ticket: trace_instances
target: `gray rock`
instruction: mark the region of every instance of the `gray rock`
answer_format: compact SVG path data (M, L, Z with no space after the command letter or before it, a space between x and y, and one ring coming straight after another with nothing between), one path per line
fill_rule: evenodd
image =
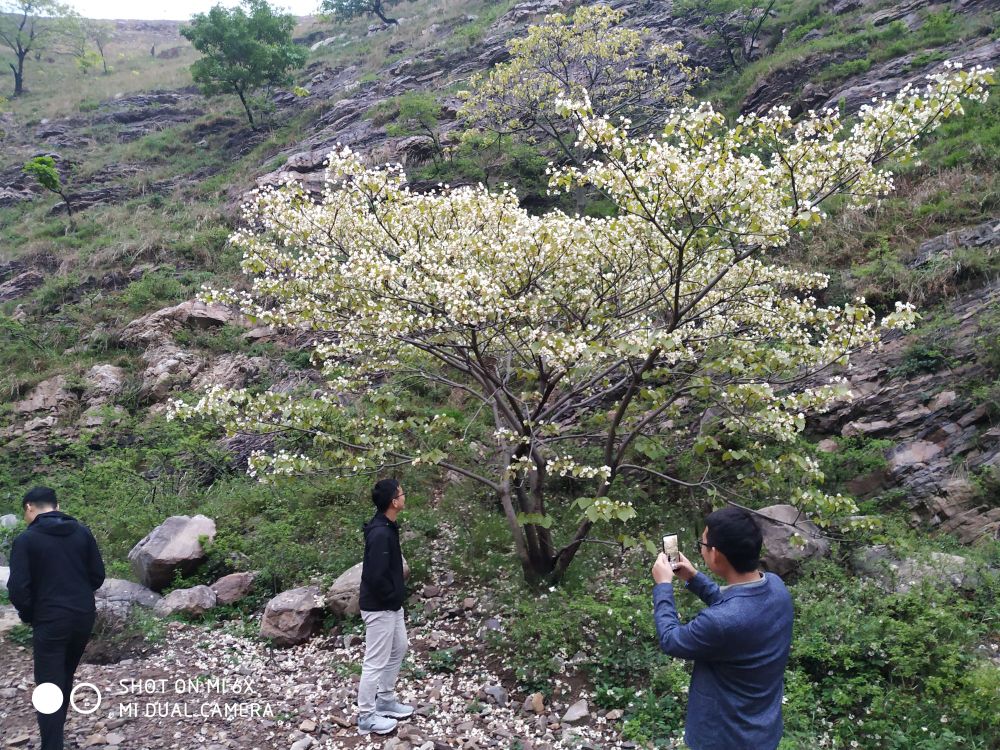
M92 366L85 375L88 386L86 397L88 404L92 407L106 403L114 399L123 390L127 375L124 369L111 364L104 363Z
M276 645L284 646L296 645L307 641L316 625L323 605L320 589L315 586L306 586L282 592L268 602L262 619L260 632L261 638L271 638Z
M589 707L586 699L581 699L571 705L563 715L561 719L562 723L571 723L580 721L589 717Z
M0 302L6 301L18 298L26 295L39 286L44 282L44 276L36 271L30 270L18 275L1 284L0 285Z
M927 464L937 457L942 451L941 445L923 440L915 440L895 447L888 455L889 468L896 473L919 464Z
M917 250L914 257L908 265L912 268L918 268L931 262L950 258L954 251L961 248L995 248L1000 247L1000 218L995 218L975 226L952 231L926 241L921 244Z
M0 528L11 528L15 527L18 523L18 517L13 514L7 514L0 516Z
M326 606L335 614L339 616L357 616L361 613L359 604L362 563L358 563L347 570L336 579L327 591L325 598ZM408 578L410 573L408 563L404 556L403 560L404 578Z
M198 537L206 537L210 540L214 539L216 532L215 522L203 515L194 516L174 516L167 519L133 547L127 556L133 571L141 583L149 588L158 591L170 584L178 570L184 575L191 573L206 558Z
M76 396L67 389L65 376L58 375L38 383L28 396L24 399L15 403L13 409L15 413L27 413L41 411L59 411L76 402Z
M491 685L483 688L483 692L499 706L504 708L508 703L508 691L499 685L495 686Z
M166 617L177 614L201 615L216 606L217 600L215 592L209 586L199 585L194 587L172 591L154 605L154 613L160 617Z
M767 507L759 510L756 519L763 535L764 547L762 563L767 570L783 577L793 571L799 563L805 560L828 555L830 551L829 541L822 536L819 528L794 506L781 504Z
M150 608L154 607L161 598L159 594L138 583L122 579L108 578L95 593L95 602L99 619L108 624L126 620L135 605Z
M858 551L852 558L853 567L860 574L872 578L887 592L905 593L915 586L928 579L936 583L943 582L955 588L973 591L981 582L980 575L966 558L957 555L933 552L924 557L896 558L887 545L875 545Z
M5 566L0 566L0 591L7 592L7 582L9 579L10 571L9 567Z
M20 618L17 613L16 608L11 605L0 605L0 635L7 632L21 623Z
M257 378L261 372L267 370L268 360L263 357L249 357L243 354L223 354L217 358L207 367L199 372L194 378L191 385L195 390L206 390L212 386L219 385L229 389L243 388L249 381Z

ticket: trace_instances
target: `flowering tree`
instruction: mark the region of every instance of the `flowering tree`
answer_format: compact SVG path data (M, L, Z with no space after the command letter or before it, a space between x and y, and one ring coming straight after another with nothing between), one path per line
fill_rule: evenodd
M594 115L631 119L632 135L646 132L661 121L666 111L686 93L696 73L686 66L680 45L652 44L647 31L622 27L623 12L601 4L577 8L571 20L559 12L546 16L540 24L529 27L527 34L509 41L510 61L495 66L487 75L473 75L461 114L474 129L554 144L566 161L578 162L582 155L575 149L576 119L556 105L559 99L582 97L586 91L594 103Z
M856 510L849 498L827 495L809 485L822 477L816 465L790 448L775 458L773 445L789 446L804 426L804 414L849 396L842 379L812 380L817 372L878 341L881 326L906 326L916 315L907 304L879 323L863 301L841 307L822 307L811 294L826 284L826 276L778 265L767 258L795 232L823 219L820 203L838 194L854 205L866 205L892 189L892 175L878 164L912 155L915 139L961 109L962 97L983 101L992 71L976 69L937 76L922 93L909 89L863 109L850 127L832 109L794 124L785 109L739 119L732 128L707 104L671 112L659 139L632 139L626 127L593 114L587 100L559 104L578 121L579 142L601 157L585 166L553 170L552 190L595 187L616 204L618 215L600 219L576 217L557 211L534 217L519 207L514 191L467 187L419 195L407 189L401 168L371 169L346 147L330 154L328 188L317 206L295 185L260 192L246 207L246 226L230 238L244 250L243 270L253 278L251 291L208 291L203 298L236 304L269 325L307 327L319 336L313 355L336 390L357 396L349 408L336 398L213 389L194 403L173 402L174 416L211 415L232 432L273 432L288 444L251 456L250 471L262 478L320 471L352 474L412 463L434 463L480 482L500 499L523 570L532 579L559 579L596 523L622 527L634 515L627 475L647 473L667 482L718 490L711 475L693 483L680 480L656 457L693 449L716 455L719 462L749 466L746 482L793 469L804 480L791 500L807 511L834 516ZM444 408L428 418L413 414L396 395L415 379L447 385L477 405L466 415ZM588 488L568 509L553 488L562 476ZM467 436L487 422L490 445L476 447Z

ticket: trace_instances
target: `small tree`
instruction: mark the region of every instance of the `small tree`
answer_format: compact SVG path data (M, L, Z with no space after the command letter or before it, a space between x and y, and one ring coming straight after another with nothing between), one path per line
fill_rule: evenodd
M630 119L633 136L648 133L663 121L670 107L681 101L696 72L687 67L679 45L653 44L647 31L621 27L624 12L602 5L578 7L571 19L559 13L546 16L541 24L529 27L526 35L508 42L511 59L487 73L474 75L461 112L471 127L555 145L561 153L561 160L579 164L588 153L575 147L577 122L556 107L558 99L582 97L584 90L590 94L595 115Z
M85 38L94 44L101 61L104 75L109 74L106 56L107 45L113 39L113 27L108 23L95 20L86 20L83 27Z
M626 127L593 115L587 101L560 103L564 116L577 118L581 144L601 157L585 166L555 170L551 189L562 190L581 184L599 190L617 207L617 215L596 220L555 211L537 217L522 209L511 189L494 194L480 185L420 195L407 190L401 168L373 170L346 148L330 154L329 188L317 206L296 186L260 192L231 241L244 251L243 270L252 277L252 289L209 292L203 298L237 304L263 324L310 328L318 338L313 353L336 392L359 395L349 407L339 398L214 388L194 404L172 403L173 416L210 415L232 432L270 432L277 440L275 452L253 454L249 472L262 478L320 471L351 475L409 463L431 463L471 478L496 495L505 515L515 549L528 579L560 578L596 525L627 544L637 474L727 500L749 490L829 518L857 512L851 499L819 491L820 468L794 447L808 411L824 409L850 395L845 379L815 376L879 340L880 324L862 300L842 307L820 305L812 292L828 282L823 274L779 265L771 255L795 233L824 219L819 206L833 195L864 206L891 190L892 175L877 165L913 154L915 139L961 109L962 97L984 101L992 72L977 69L938 76L923 92L905 89L898 97L864 108L849 127L833 109L794 123L782 107L763 117L745 116L732 128L708 105L671 111L660 138L633 138ZM473 402L464 414L446 408L424 417L406 398L415 379L443 385ZM693 452L712 457L702 477L685 478L674 458ZM915 319L913 307L899 303L881 326L906 326ZM731 484L721 485L719 467L740 467Z
M773 8L777 0L677 0L672 9L675 15L689 14L702 23L714 34L714 44L722 47L734 69L739 70L757 58L757 43Z
M37 60L42 50L49 46L67 32L66 21L73 19L75 15L69 7L52 0L0 0L0 41L14 54L15 62L7 62L14 76L14 87L13 96L20 96L24 90L24 68L27 57L33 52Z
M53 157L48 155L35 157L24 164L22 171L35 178L42 187L60 196L65 203L69 220L69 228L73 229L75 225L71 201L64 188Z
M388 25L398 25L398 20L387 16L385 12L387 7L398 4L399 0L323 0L320 9L340 19L345 19L368 14L377 16L382 22Z
M292 42L291 34L295 24L294 15L277 13L265 0L242 0L241 6L230 10L216 4L207 14L195 14L190 25L181 29L181 33L204 56L191 65L192 76L203 92L209 95L236 93L244 107L250 126L256 128L249 98L255 90L292 83L292 71L302 66L306 58L305 50Z

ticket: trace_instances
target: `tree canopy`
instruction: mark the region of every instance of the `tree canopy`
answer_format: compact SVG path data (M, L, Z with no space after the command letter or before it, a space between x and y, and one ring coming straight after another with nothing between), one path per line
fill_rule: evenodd
M41 155L33 158L25 163L22 168L23 173L34 177L43 188L61 197L66 205L70 229L75 226L71 201L65 190L53 157L49 155Z
M253 91L292 83L292 72L304 64L307 51L292 42L291 34L295 24L294 16L277 12L264 0L242 0L241 5L231 10L217 4L207 14L201 13L192 17L190 25L181 29L181 33L204 56L191 65L192 76L203 92L209 95L232 93L238 96L244 108L251 127L256 127L250 100Z
M585 90L592 100L595 115L630 119L632 134L638 136L656 129L670 107L682 100L697 73L688 67L680 45L652 44L647 31L622 27L623 12L606 5L580 6L570 19L562 13L550 14L538 25L530 26L526 35L509 41L510 60L494 67L489 73L473 75L462 113L472 127L501 134L511 134L557 146L563 160L578 161L587 155L574 149L577 125L574 119L561 112L555 104L561 98L580 98Z
M399 0L322 0L321 9L337 18L345 19L368 14L377 16L384 24L397 25L399 20L386 16L386 8L398 4Z
M244 252L243 269L253 283L249 291L214 290L203 299L233 303L266 325L308 328L318 336L313 354L335 392L355 399L214 388L194 403L172 403L173 416L211 415L232 432L269 432L279 441L273 450L252 455L249 472L263 479L314 472L369 473L405 464L432 463L479 482L498 498L526 575L533 580L558 580L595 527L627 544L639 476L719 500L733 501L744 493L775 495L827 520L857 512L852 499L819 490L819 466L794 447L807 413L850 397L847 383L828 369L878 341L882 328L911 325L916 311L905 303L880 322L862 299L839 307L820 304L815 294L828 283L823 274L781 265L771 256L794 234L823 220L822 203L834 196L865 207L892 189L892 175L880 164L913 155L915 139L962 110L962 98L984 101L993 73L978 68L939 75L921 92L912 88L861 110L852 125L832 109L793 123L786 107L730 124L707 103L671 111L658 138L634 138L626 125L595 114L587 98L558 100L560 114L577 122L580 145L599 157L583 165L553 169L551 190L592 187L615 203L617 214L607 218L578 217L556 210L537 217L520 207L514 191L466 187L421 194L408 190L401 168L372 169L346 147L330 154L327 191L316 205L295 185L261 191L246 207L246 221L230 240ZM472 403L466 411L438 407L430 416L413 410L407 397L419 380L445 387ZM697 477L684 473L679 456L701 456Z

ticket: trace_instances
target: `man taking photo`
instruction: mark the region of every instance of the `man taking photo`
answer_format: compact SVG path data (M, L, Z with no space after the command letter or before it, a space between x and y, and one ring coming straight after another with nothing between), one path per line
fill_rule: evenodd
M788 659L792 634L793 609L790 595L779 576L758 571L763 536L750 513L737 507L727 507L708 515L699 545L703 560L712 572L727 582L721 587L699 572L682 553L674 567L662 552L652 568L654 617L660 648L666 654L694 661L685 728L685 741L692 750L775 750L782 736L783 675ZM707 605L688 623L680 624L673 596L673 580L675 575Z
M32 626L35 687L48 683L58 688L60 701L56 710L50 713L37 712L42 750L63 750L65 721L74 675L93 629L96 614L94 593L104 582L106 569L92 533L74 518L60 511L55 492L48 487L35 487L26 494L22 502L27 530L15 538L12 545L8 594L22 621Z

